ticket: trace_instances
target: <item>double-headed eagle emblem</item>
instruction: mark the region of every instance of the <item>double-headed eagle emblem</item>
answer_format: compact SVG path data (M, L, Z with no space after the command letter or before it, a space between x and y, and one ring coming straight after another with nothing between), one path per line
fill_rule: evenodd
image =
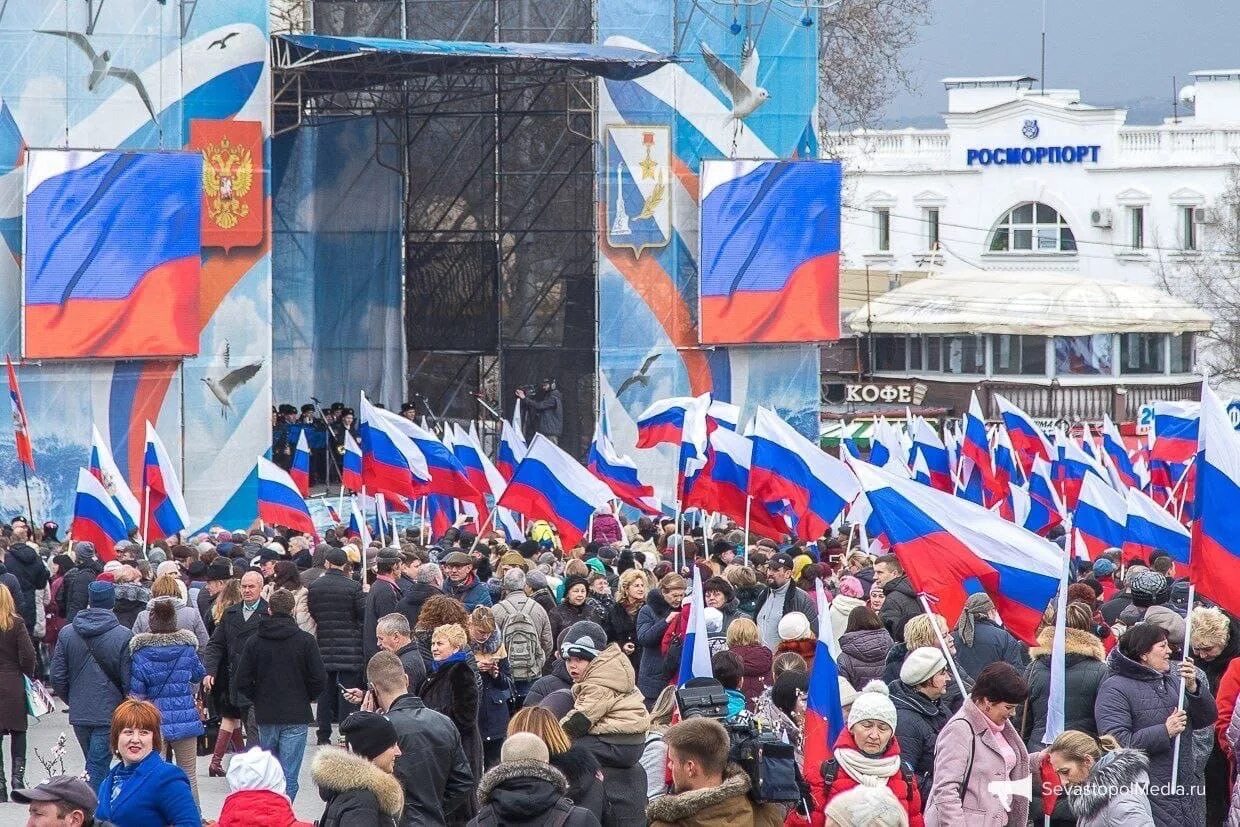
M225 137L217 143L208 144L204 149L203 185L208 201L208 212L212 221L223 230L230 230L250 214L250 206L243 200L253 185L254 170L252 153L247 146L233 144Z

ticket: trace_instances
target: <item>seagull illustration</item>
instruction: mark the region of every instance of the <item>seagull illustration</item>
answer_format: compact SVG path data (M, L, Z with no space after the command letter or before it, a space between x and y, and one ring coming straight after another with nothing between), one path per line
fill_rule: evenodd
M221 416L227 418L229 412L233 410L231 402L231 393L236 389L254 377L259 371L263 364L261 360L226 372L221 380L206 376L202 379L214 396L222 404ZM223 364L225 369L229 369L230 353L230 346L226 340L223 350Z
M650 379L648 375L648 371L652 364L659 358L660 354L656 352L646 358L640 368L633 374L623 381L616 393L617 398L621 396L628 388L634 385L648 386Z
M151 100L139 75L133 69L111 66L112 55L108 49L98 53L85 34L62 30L35 30L39 32L65 38L74 43L90 59L92 68L87 80L87 90L94 92L105 77L113 77L134 87L153 121L159 123Z
M234 37L239 35L239 32L233 31L218 39L211 42L207 48L209 50L217 46L222 50L226 48L229 40Z
M705 42L700 42L701 52L709 70L732 104L729 120L743 121L770 98L767 90L757 85L757 76L760 59L755 42L747 37L742 47L739 74L719 58Z

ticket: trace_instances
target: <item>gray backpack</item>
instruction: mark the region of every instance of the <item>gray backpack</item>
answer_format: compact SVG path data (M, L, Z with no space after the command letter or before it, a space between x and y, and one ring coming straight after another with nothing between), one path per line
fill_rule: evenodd
M539 636L530 616L530 606L534 602L526 596L515 613L509 615L504 624L502 631L502 640L507 653L512 676L515 681L529 681L537 679L541 675L546 655L541 644Z

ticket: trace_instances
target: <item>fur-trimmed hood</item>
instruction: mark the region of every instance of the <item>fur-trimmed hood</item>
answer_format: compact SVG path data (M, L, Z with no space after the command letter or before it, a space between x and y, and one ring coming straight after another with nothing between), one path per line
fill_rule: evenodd
M1149 760L1140 750L1121 748L1107 754L1094 766L1084 784L1068 789L1068 801L1073 814L1079 819L1091 819L1096 816L1125 789L1148 784ZM1144 791L1137 794L1144 795Z
M1065 655L1070 656L1076 655L1091 658L1104 663L1106 659L1105 649L1100 639L1095 635L1079 629L1065 628L1066 644ZM1050 655L1055 630L1053 626L1047 626L1038 636L1038 644L1030 649L1029 654L1031 658Z
M196 649L198 645L198 639L192 631L182 629L171 633L156 633L152 632L140 633L132 637L129 643L130 652L135 652L139 649L146 647L153 647L177 645L186 645Z
M745 771L735 764L729 764L725 772L723 783L717 787L680 793L664 795L649 803L647 807L647 818L652 822L661 822L674 823L692 819L702 811L722 804L730 799L739 798L744 799L743 805L748 807L747 795L750 788L750 780Z
M383 771L366 759L337 747L326 746L319 749L312 764L312 779L323 792L340 793L357 789L367 790L374 794L382 810L394 819L399 820L404 806L403 792L399 781L392 775Z
M550 784L557 791L557 798L563 796L567 790L567 781L563 773L549 764L533 759L526 759L500 763L484 774L478 786L478 799L484 803L489 802L495 789L506 782L519 778L530 777Z

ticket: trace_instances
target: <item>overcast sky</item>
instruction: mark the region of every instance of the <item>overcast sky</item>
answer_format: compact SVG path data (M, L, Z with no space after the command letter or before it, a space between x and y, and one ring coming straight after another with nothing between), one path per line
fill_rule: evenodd
M1169 117L1173 74L1181 87L1189 82L1188 73L1195 70L1240 68L1240 0L1190 0L1180 3L1154 0L1047 0L1047 47L1045 83L1048 87L1081 89L1085 104L1130 106L1130 121L1158 122L1164 114ZM1042 6L1038 0L933 0L933 21L921 30L919 41L905 56L913 76L913 91L900 93L887 108L886 124L932 126L947 102L940 79L949 76L1026 74L1038 76Z

